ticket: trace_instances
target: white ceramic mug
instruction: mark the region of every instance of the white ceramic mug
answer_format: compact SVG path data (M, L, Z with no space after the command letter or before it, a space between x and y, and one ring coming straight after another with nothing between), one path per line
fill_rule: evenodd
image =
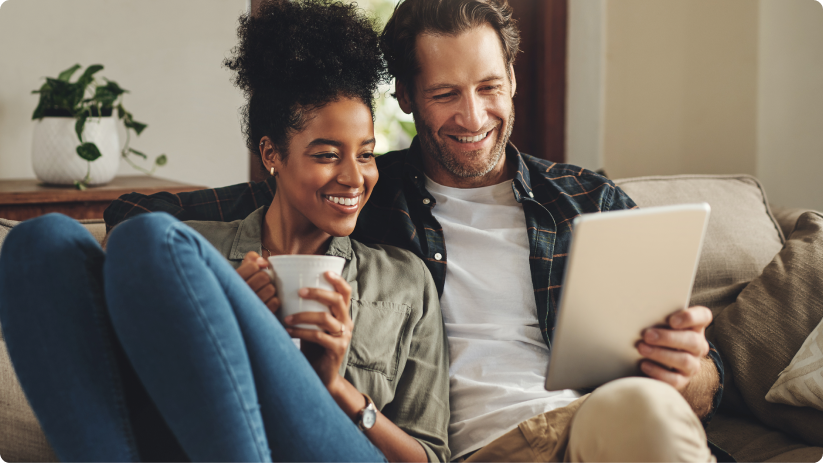
M298 290L302 288L319 288L334 291L334 287L325 278L324 273L331 270L340 276L346 260L342 257L330 256L306 255L280 255L268 257L271 266L268 273L271 277L277 290L277 296L280 300L281 305L276 314L281 323L286 316L302 312L330 312L327 306L316 301L301 298L298 294ZM318 330L317 325L299 324L294 327Z

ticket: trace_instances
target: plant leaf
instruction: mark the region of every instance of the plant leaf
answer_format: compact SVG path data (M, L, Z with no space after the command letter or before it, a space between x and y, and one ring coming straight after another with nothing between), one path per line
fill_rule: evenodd
M74 181L74 185L77 189L81 191L85 191L87 188L87 187L84 181Z
M164 154L160 154L155 160L155 164L158 166L164 166L167 162L167 156Z
M95 144L90 142L80 144L76 149L77 154L82 158L88 161L93 161L102 156L98 148Z
M82 66L79 64L75 64L75 65L61 72L58 77L58 80L66 82L68 82L73 74Z
M111 108L119 95L114 93L107 87L96 87L94 96L88 101L101 104L104 108Z
M128 90L122 89L116 82L103 78L105 79L107 83L105 87L106 88L111 92L116 95L118 96L124 93L128 93Z
M92 65L86 68L86 69L76 83L81 89L81 96L82 98L82 93L88 85L92 82L93 78L93 74L105 68L101 65L97 64L98 65Z
M139 151L132 148L129 148L129 152L130 152L143 158L143 159L147 159L147 155Z
M124 119L124 125L129 128L133 129L137 135L140 135L143 130L147 127L147 125L133 120L130 114Z
M85 123L87 119L87 115L83 114L83 115L76 116L77 120L75 124L75 131L81 143L83 143L82 135Z

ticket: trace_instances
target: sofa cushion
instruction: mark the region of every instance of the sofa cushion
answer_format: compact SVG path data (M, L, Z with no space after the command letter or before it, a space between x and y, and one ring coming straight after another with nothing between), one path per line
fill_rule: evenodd
M770 211L764 191L756 179L747 175L724 176L712 175L684 175L678 176L644 177L618 180L614 181L641 207L647 207L700 202L708 202L712 210L693 288L691 304L708 306L716 316L724 308L733 302L742 289L753 279L758 276L782 246L784 239L781 231Z
M721 409L734 413L753 414L766 425L791 434L813 445L823 446L823 412L807 407L799 407L767 402L765 396L781 371L788 365L805 340L823 317L823 213L808 212L801 216L794 231L783 248L766 267L761 275L752 281L739 295L736 301L720 313L707 331L707 336L717 347L723 359L728 379Z
M789 364L779 375L778 380L772 385L765 399L770 402L798 406L808 406L823 412L823 319L822 319L805 340ZM815 233L807 233L808 229L814 230L820 227L820 214L807 213L800 216L796 223L798 238L809 240L815 238ZM823 298L820 294L821 287L816 287L813 294L800 294L795 297L807 298L810 303L823 303ZM823 259L816 267L818 271L823 270ZM810 278L817 277L813 272Z
M767 428L753 420L719 414L708 424L706 431L711 441L739 461L744 462L762 462L766 461L787 462L817 462L823 454L823 448L810 446L798 439L776 430Z

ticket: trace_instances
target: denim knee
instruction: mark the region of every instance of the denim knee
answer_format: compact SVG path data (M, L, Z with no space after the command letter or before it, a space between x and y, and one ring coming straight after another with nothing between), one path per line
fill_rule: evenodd
M62 214L56 213L51 213L25 221L13 227L3 243L2 252L12 255L16 258L28 258L35 259L44 256L52 255L56 252L61 252L79 245L95 245L96 241L86 229L77 221Z

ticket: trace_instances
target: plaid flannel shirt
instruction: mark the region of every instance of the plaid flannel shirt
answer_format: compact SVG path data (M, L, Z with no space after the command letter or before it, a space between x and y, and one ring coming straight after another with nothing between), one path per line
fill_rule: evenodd
M579 167L551 162L521 153L511 143L506 150L507 161L517 169L511 188L515 198L524 208L530 251L530 267L538 318L545 344L551 348L551 340L571 237L572 220L580 214L637 208L635 204L620 188L603 176ZM380 177L369 200L363 207L352 238L362 242L393 245L413 252L423 259L432 275L441 296L444 288L448 255L442 229L432 213L437 201L426 189L419 142L415 137L410 148L385 154L376 159ZM248 183L178 194L160 193L148 196L136 193L127 194L114 201L105 212L104 216L108 229L125 219L144 212L165 211L182 220L232 221L244 218L259 207L272 201L276 187L272 177L268 182ZM722 362L714 346L710 345L710 356L718 370L721 387L714 396L712 411L704 421L708 422L720 403L724 378Z

